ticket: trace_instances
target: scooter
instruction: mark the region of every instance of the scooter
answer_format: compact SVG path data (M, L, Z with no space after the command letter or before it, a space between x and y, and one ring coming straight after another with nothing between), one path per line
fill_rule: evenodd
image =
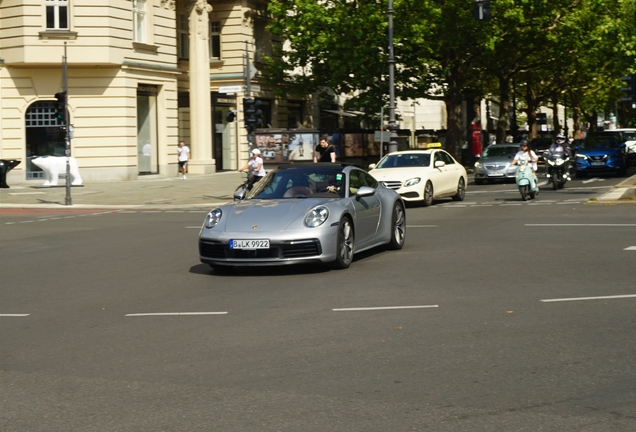
M546 151L544 154L544 158L546 165L546 178L553 183L553 190L562 189L567 181L570 180L569 173L570 158L567 152L552 152Z
M527 160L522 158L519 162L519 166L516 172L515 179L523 201L527 201L529 199L534 199L539 192L538 184L536 176L535 176L531 167L528 163Z

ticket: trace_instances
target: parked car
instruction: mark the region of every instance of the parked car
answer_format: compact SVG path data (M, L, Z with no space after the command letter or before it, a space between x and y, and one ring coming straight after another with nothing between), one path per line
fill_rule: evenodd
M436 198L451 197L455 200L460 201L464 200L467 181L467 176L465 168L443 149L437 148L435 149L401 151L388 154L377 163L369 166L369 174L384 184L389 188L397 191L404 200L418 202L425 206L430 206Z
M506 144L493 144L484 149L483 153L480 159L474 164L475 170L474 176L475 184L480 185L487 181L506 180L510 180L514 181L517 167L511 165L512 160L517 152L521 150L518 143L508 143Z
M304 263L331 263L336 268L347 268L351 264L354 254L378 246L385 246L391 249L401 249L405 242L406 228L404 202L395 191L385 187L365 171L353 166L320 163L281 166L271 171L248 192L243 189L235 194L235 202L212 209L206 217L199 235L199 249L200 261L220 270L227 266L262 266Z
M602 132L600 133L589 133L581 144L574 146L576 169L576 177L580 178L586 175L608 172L613 172L620 176L625 176L627 169L627 155L625 143L620 141L618 137L614 134Z

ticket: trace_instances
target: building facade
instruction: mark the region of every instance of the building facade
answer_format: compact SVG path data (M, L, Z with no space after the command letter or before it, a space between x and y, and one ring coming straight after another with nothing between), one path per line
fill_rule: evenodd
M69 142L72 156L76 158L84 181L132 180L144 175L177 175L177 144L182 139L191 149L190 173L205 173L235 169L248 158L248 142L242 119L242 99L246 96L245 75L247 55L252 66L251 96L261 100L264 122L273 127L300 127L309 122L306 101L276 100L265 86L259 85L261 59L272 52L272 40L265 30L267 1L222 0L1 0L0 8L0 159L17 159L22 163L8 174L11 184L41 178L41 171L29 162L33 157L49 155L65 156L66 131L56 114L56 96L67 83L68 116L72 129ZM235 121L227 122L230 110L235 114ZM67 65L67 79L63 75L63 62Z

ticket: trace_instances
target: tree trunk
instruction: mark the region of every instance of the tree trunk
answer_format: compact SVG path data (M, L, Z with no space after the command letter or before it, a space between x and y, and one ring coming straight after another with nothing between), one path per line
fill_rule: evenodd
M554 132L558 134L562 132L562 128L560 123L559 114L559 107L558 109L559 99L555 96L552 100L553 124L553 128Z
M578 139L582 137L581 117L579 109L575 107L572 108L573 130L572 135L573 139Z
M462 97L460 92L448 92L445 98L447 117L447 123L446 150L458 160L461 160L461 143L463 132L461 115Z
M510 94L509 86L510 82L508 78L499 76L499 86L500 108L496 133L496 142L504 144L509 127Z

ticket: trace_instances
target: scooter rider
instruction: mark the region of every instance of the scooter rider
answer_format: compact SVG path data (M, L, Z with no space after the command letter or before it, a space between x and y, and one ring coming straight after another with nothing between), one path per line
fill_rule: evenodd
M532 184L532 189L535 189L538 181L536 176L537 166L538 157L533 150L529 149L527 140L523 139L520 143L521 150L516 154L511 163L511 165L516 165L521 159L525 159L528 163L528 167L529 165L532 169L533 173L533 178L534 184Z

